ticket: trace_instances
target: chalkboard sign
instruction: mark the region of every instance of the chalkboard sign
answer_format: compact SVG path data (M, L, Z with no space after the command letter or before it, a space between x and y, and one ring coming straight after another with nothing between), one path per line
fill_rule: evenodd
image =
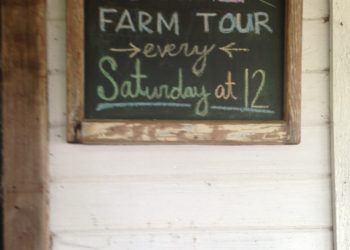
M295 0L100 0L68 0L68 86L68 137L69 141L121 143L144 142L256 143L294 143L299 140L300 106L300 72L301 0ZM163 130L173 127L174 133L166 134ZM268 133L261 131L262 126L271 128ZM162 130L164 135L153 134ZM197 131L201 125L203 130Z

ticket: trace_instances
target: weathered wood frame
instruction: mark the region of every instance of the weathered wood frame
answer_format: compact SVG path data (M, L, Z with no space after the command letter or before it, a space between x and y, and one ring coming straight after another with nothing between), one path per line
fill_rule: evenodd
M1 40L2 86L3 156L3 174L2 179L3 201L3 236L4 242L1 249L8 250L46 250L50 249L48 219L48 126L46 37L46 0L1 0L1 24L2 36ZM24 22L17 21L19 17L23 18Z
M348 13L350 12L350 2L346 0L332 0L331 3L332 8L331 13L331 80L332 87L331 88L332 132L332 144L331 151L332 155L333 177L333 194L334 228L334 250L350 250L350 221L349 217L350 213L350 124L350 87L349 83L350 79L350 69L349 71L350 60L349 56L350 52L350 17Z
M283 121L268 121L264 122L244 121L162 121L136 120L88 120L84 118L84 0L67 0L67 79L68 83L67 116L67 142L93 144L148 144L152 143L163 144L175 143L180 144L294 144L300 143L301 117L301 47L302 25L302 0L286 0L285 69L285 89L284 93L285 105L285 117Z

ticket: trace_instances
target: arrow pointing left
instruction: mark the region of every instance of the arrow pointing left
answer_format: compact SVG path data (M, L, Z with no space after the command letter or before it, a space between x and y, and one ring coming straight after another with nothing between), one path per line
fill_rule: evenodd
M141 52L141 49L133 44L134 43L129 43L130 48L119 48L121 49L115 48L111 48L110 51L119 53L130 52L130 53L129 57L132 58L136 56L137 54Z
M246 53L250 51L250 49L246 48L235 48L236 43L233 42L223 47L219 48L220 50L224 52L231 58L233 58L234 51L235 52L246 52Z

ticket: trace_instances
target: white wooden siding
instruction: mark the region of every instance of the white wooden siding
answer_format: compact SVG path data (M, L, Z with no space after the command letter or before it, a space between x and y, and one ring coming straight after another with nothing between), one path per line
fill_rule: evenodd
M209 250L224 249L247 250L332 250L332 245L329 130L329 45L328 0L304 0L304 13L302 143L298 146L241 146L237 147L213 146L97 146L70 145L65 142L65 8L63 0L48 0L49 77L50 121L50 158L51 186L50 195L53 250L82 250L86 249L111 250L186 249Z

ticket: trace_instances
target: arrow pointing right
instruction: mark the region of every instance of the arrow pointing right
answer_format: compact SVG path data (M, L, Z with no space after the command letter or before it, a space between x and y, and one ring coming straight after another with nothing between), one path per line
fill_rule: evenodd
M129 56L131 58L135 57L137 54L141 52L141 49L133 44L134 43L129 43L130 48L111 48L110 51L119 53L130 52L131 52Z

